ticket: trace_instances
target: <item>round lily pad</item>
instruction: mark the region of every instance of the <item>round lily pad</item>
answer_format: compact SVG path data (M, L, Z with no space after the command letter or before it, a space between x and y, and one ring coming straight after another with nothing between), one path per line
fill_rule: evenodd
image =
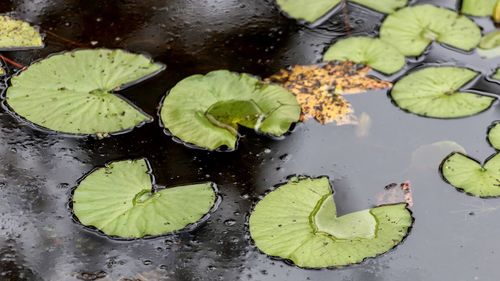
M462 5L461 9L462 13L474 16L491 16L493 13L494 8L497 1L498 0L462 0Z
M355 0L348 0L350 1L357 4L364 6L376 11L383 13L389 14L394 12L398 9L404 7L408 4L408 0Z
M318 178L296 177L268 194L256 205L249 219L250 234L257 248L269 256L278 257L292 261L295 265L305 268L321 268L348 265L358 263L369 257L374 257L388 251L400 243L408 233L413 221L411 214L404 203L391 205L386 205L341 216L337 216L331 185L327 177Z
M460 88L478 76L478 73L467 68L453 67L428 67L416 71L398 81L393 88L390 94L396 105L403 109L421 116L436 118L459 118L477 114L489 108L496 99L496 98L468 92L460 92Z
M488 129L488 141L491 145L491 146L497 150L500 150L500 121L495 121Z
M198 222L203 221L214 207L217 197L214 184L210 182L176 187L160 188L155 185L148 162L144 159L113 162L102 168L98 168L85 177L74 190L72 201L72 206L75 216L83 225L96 228L106 235L129 239L163 235L189 228L194 228Z
M383 23L380 30L380 38L385 41L394 46L405 56L419 56L424 52L431 42L435 41L465 51L470 51L476 47L481 39L481 30L472 20L453 11L426 4L404 8L388 16Z
M342 39L338 41L328 49L324 56L324 60L331 61L329 60L351 61L369 66L376 70L386 74L392 74L402 69L406 63L405 58L397 49L381 40L376 38L364 37L351 37L346 39Z
M495 197L500 196L500 158L499 154L493 155L483 166L477 161L461 153L456 152L449 155L443 162L441 166L441 172L445 180L456 188L465 192L468 194L479 197Z
M160 115L163 125L175 136L185 142L206 149L213 150L225 146L231 150L235 149L238 136L238 127L242 126L253 129L257 132L278 137L284 135L289 129L293 123L298 121L300 116L300 107L294 95L279 85L267 84L247 74L234 73L224 70L210 72L205 75L193 75L181 81L171 90L164 100L160 111Z
M318 20L327 14L339 4L342 0L322 0L318 1L302 0L277 0L277 3L283 12L284 12L291 17L300 20L304 20L308 22L312 23Z
M11 50L15 50L35 48L40 48L44 46L42 37L37 28L33 27L28 23L24 21L15 19L4 15L0 15L0 51Z
M25 70L11 79L11 85L6 92L6 100L9 107L17 114L36 125L51 130L69 134L105 136L109 134L121 132L150 121L152 117L146 114L117 94L119 90L152 76L164 69L163 65L153 62L145 56L131 53L121 50L96 49L94 50L79 50L57 54L34 63Z

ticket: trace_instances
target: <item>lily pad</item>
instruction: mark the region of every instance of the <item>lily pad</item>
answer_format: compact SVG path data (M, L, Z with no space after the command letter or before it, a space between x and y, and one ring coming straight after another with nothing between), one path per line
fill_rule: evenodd
M479 113L489 108L496 99L496 98L474 93L459 91L463 86L478 76L478 73L467 68L453 67L427 67L412 73L398 81L394 86L390 94L396 105L403 109L421 116L436 118L457 118L469 116Z
M494 58L500 56L500 31L494 31L487 34L482 38L480 43L479 45L478 52L481 57L488 58Z
M175 136L185 142L205 149L214 150L226 145L231 151L235 149L238 136L238 126L243 126L264 134L278 137L284 135L290 128L293 123L298 121L300 116L300 108L294 96L285 89L277 85L265 84L258 79L246 74L235 73L224 70L210 72L205 75L194 75L180 81L167 95L160 110L160 114L163 125Z
M334 60L345 61L347 60L362 64L367 65L378 71L387 74L392 74L402 69L406 63L405 58L397 49L381 40L376 38L364 37L349 37L351 38L343 39L338 41L328 49L324 56L324 60L329 61Z
M495 121L488 129L488 141L491 145L491 146L497 150L500 150L500 121Z
M79 50L57 54L34 63L26 70L11 79L11 85L6 92L6 100L10 108L17 114L36 125L52 130L69 134L105 136L109 134L121 132L135 127L152 120L152 118L118 95L116 92L156 74L164 69L163 65L153 62L145 56L134 54L121 50L94 49L96 50Z
M44 46L42 37L38 30L25 21L15 19L4 15L0 15L0 51L11 50L15 50L35 48L40 48Z
M354 3L356 3L369 8L376 11L383 13L389 14L394 12L398 9L404 7L408 4L408 0L355 0L348 0Z
M318 178L298 177L279 187L265 196L255 207L249 219L250 234L256 246L267 255L290 260L297 266L307 268L321 268L354 264L387 252L401 242L408 233L413 221L410 211L406 208L406 204L386 205L337 217L335 204L331 185L327 177Z
M500 196L500 154L496 154L488 160L483 166L477 161L461 153L456 152L449 155L443 162L441 166L441 172L445 180L456 188L465 192L468 194L479 197L495 197Z
M492 78L500 81L500 68L498 69L497 69L495 73L492 77Z
M291 17L300 20L304 20L308 22L312 23L318 20L327 14L333 9L338 6L341 0L317 0L313 1L307 0L277 0L277 3L282 10Z
M155 185L148 162L144 159L113 162L102 168L96 169L84 178L75 189L72 200L72 207L75 215L83 225L96 228L107 235L130 239L151 236L163 235L182 230L190 226L194 227L200 221L204 219L214 206L217 198L214 184L210 182L169 188L159 188Z
M491 16L493 13L494 8L497 1L498 0L462 0L462 5L461 9L462 13L474 16Z
M431 42L435 41L465 51L470 51L476 47L481 39L481 30L472 20L453 11L431 5L426 4L404 8L388 16L383 23L380 30L380 38L397 48L404 56L419 56L424 52Z

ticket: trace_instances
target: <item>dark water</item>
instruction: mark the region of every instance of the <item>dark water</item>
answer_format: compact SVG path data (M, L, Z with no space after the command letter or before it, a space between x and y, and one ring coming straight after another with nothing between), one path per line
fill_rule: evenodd
M298 125L291 135L280 141L266 139L247 131L235 153L216 153L190 149L166 136L155 122L126 134L99 141L93 139L67 138L35 130L1 109L0 114L0 280L121 280L229 280L428 281L491 281L500 280L500 199L477 199L459 192L442 181L438 172L439 162L449 153L462 147L474 158L485 159L495 151L485 141L488 124L500 118L498 105L474 117L448 121L422 118L403 112L394 106L383 90L349 97L362 123L358 126L321 126L313 121ZM125 91L124 95L150 114L156 116L157 108L163 94L185 76L222 68L266 76L289 64L317 62L327 44L339 36L345 36L344 20L339 14L315 30L304 28L281 15L271 0L100 0L1 0L0 12L11 12L40 26L44 30L75 41L69 44L47 33L47 47L40 50L2 53L25 65L48 54L82 46L120 48L147 53L167 65L167 70L157 77ZM415 226L407 240L393 251L355 266L336 270L302 270L268 258L250 245L245 227L245 218L255 200L270 187L285 180L290 174L327 175L334 179L337 203L341 213L372 207L387 184L409 180L413 185ZM218 184L224 200L218 210L202 228L190 234L127 242L116 242L92 232L73 222L67 204L71 189L79 178L94 167L113 160L146 157L150 160L159 184L172 185L211 180ZM477 55L459 53L434 44L426 57L411 63L411 67L424 63L442 63L473 67L487 76L500 64L500 60L481 60ZM353 33L376 34L382 16L358 7L349 6L349 20ZM500 85L482 79L473 89L500 93ZM455 7L455 0L443 1L420 1ZM487 20L477 20L487 32L495 27Z

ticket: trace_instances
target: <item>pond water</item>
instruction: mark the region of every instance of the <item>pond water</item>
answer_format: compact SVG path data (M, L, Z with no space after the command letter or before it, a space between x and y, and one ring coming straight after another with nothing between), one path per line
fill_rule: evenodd
M441 160L452 151L462 148L474 158L483 160L495 152L486 142L486 130L492 121L500 119L498 104L476 116L455 120L426 119L404 112L392 104L385 91L375 91L348 97L361 121L359 126L320 125L313 121L297 125L292 134L281 140L273 140L245 130L237 151L228 153L209 152L187 148L162 132L157 120L130 133L101 140L64 137L40 131L15 118L4 109L0 109L0 280L290 280L338 281L417 280L493 281L500 279L500 199L480 199L465 195L443 181L438 171ZM290 64L309 64L319 61L323 51L335 38L346 35L345 21L341 14L334 16L314 31L282 16L272 0L113 0L93 1L71 0L2 0L0 4L0 13L10 12L40 26L46 33L46 49L1 53L24 65L55 52L82 47L124 48L136 52L144 52L167 65L167 70L155 78L124 91L123 95L155 117L158 104L169 88L188 75L222 69L245 72L265 77ZM333 270L303 270L269 258L251 245L245 224L250 209L263 193L293 174L328 175L333 181L340 214L375 206L386 185L410 180L413 189L415 226L405 241L389 253L354 266ZM114 241L85 228L74 222L67 206L71 191L78 179L95 167L110 161L142 157L150 159L158 183L166 186L210 180L217 183L223 199L218 209L203 227L191 233L134 241ZM469 66L489 76L499 64L500 60L482 60L475 54L465 54L434 44L426 56L409 64L410 68L429 63ZM382 16L353 5L348 7L350 32L354 34L376 34ZM500 84L482 79L470 88L500 94ZM441 0L427 2L454 8L457 2ZM486 32L495 26L488 20L477 20Z

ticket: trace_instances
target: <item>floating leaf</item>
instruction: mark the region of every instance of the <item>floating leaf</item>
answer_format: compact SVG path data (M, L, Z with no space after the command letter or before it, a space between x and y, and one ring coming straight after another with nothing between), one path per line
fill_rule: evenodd
M42 37L37 29L33 27L28 23L21 20L14 19L8 16L4 16L0 15L0 51L11 50L27 49L32 48L39 48L44 46L43 42Z
M313 117L322 124L335 122L339 125L356 123L353 114L353 110L349 102L344 99L340 94L351 94L364 92L369 90L373 90L390 88L392 84L386 81L382 81L367 77L371 68L349 62L342 62L332 61L325 64L305 66L297 65L281 71L266 80L282 85L295 95L302 108L302 113L301 120L303 121Z
M255 207L249 219L250 235L259 249L268 255L290 260L298 266L306 268L321 268L335 266L342 266L361 262L366 258L373 257L386 252L400 243L408 233L413 220L410 211L406 208L406 204L387 205L356 212L338 217L330 183L327 177L314 179L305 177L295 178L266 195Z
M351 38L343 39L338 41L328 49L324 56L324 60L329 61L334 60L345 61L347 60L362 64L367 65L378 71L387 74L392 74L402 69L406 63L405 58L397 49L377 38L363 37L349 37Z
M221 70L211 72L206 75L194 75L184 79L171 89L163 103L160 113L163 124L173 135L188 143L210 150L214 150L222 146L226 146L232 150L236 148L238 125L253 129L258 132L274 136L283 136L289 129L291 124L299 120L300 108L294 96L280 86L264 84L259 80L247 74L240 74Z
M147 236L163 235L181 230L202 220L214 206L216 199L216 195L213 183L205 183L167 188L157 188L154 184L148 162L144 159L113 162L92 172L83 179L75 190L72 201L74 214L83 225L94 227L108 235L124 238L141 238Z
M154 63L147 57L118 50L97 49L95 50L80 50L53 55L43 60L34 63L26 70L11 79L11 85L8 89L6 96L7 102L12 110L29 121L39 126L55 131L72 134L105 136L111 133L115 133L130 129L153 119L148 115L144 113L115 93L117 91L154 75L164 69L163 65Z
M488 132L488 141L491 145L491 146L497 150L500 150L500 121L496 121L489 127Z
M456 152L449 155L443 162L441 166L441 173L446 181L458 189L462 190L468 194L480 197L493 197L500 196L500 154L496 154L482 165L477 161L461 153Z
M480 43L479 45L478 52L481 57L488 58L492 58L500 56L500 31L494 31L487 34L482 38Z
M472 93L460 92L459 89L479 75L478 73L469 69L457 67L428 67L412 73L398 81L394 86L390 94L396 105L405 110L425 117L440 118L459 118L477 114L489 108L496 99L492 97Z
M491 16L495 6L497 0L462 0L462 5L461 9L462 13L474 16Z
M304 20L311 23L316 21L327 14L328 12L337 7L341 0L319 0L315 1L305 0L277 0L277 3L282 10L291 17L300 20Z
M404 8L388 16L383 23L380 32L380 38L385 41L394 46L405 56L419 56L424 52L431 42L436 41L462 50L469 51L473 49L478 45L481 38L481 33L480 29L473 21L450 10L426 4Z
M500 0L497 0L497 1L494 8L493 13L493 19L496 24L499 24L500 22Z
M500 80L500 67L499 70L498 68L492 78L497 79L495 80Z
M394 12L398 9L404 7L408 4L408 0L348 0L354 3L356 3L369 8L376 11L383 13L389 14Z

